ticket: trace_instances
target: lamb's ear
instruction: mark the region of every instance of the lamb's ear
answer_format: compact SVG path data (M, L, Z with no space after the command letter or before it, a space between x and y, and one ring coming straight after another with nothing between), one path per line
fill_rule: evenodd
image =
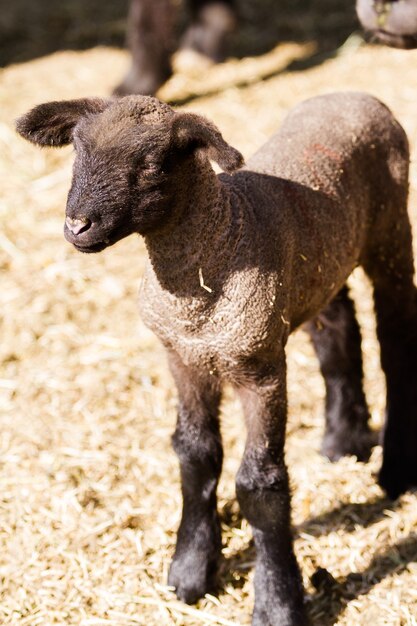
M73 130L75 126L81 118L88 114L93 114L103 112L110 104L112 99L88 98L82 99L45 103L37 106L27 113L19 118L16 123L16 129L19 134L26 139L36 144L43 146L63 146L72 142L73 136Z
M174 115L172 122L172 136L174 145L180 149L194 149L201 148L206 149L209 158L215 161L226 172L233 172L242 166L244 162L243 157L240 152L225 142L220 132L215 125L205 118L199 115L191 113L178 113Z

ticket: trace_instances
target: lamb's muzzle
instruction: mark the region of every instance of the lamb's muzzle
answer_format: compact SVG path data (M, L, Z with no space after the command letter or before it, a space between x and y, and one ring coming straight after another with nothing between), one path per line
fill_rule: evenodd
M143 282L140 301L143 318L165 344L179 396L178 422L172 442L180 460L183 501L183 513L169 579L180 599L192 603L212 588L221 552L220 524L216 506L216 490L223 458L219 420L219 409L224 379L230 381L242 401L248 433L244 456L235 482L242 512L252 525L257 551L254 626L302 626L307 623L300 572L293 551L290 521L290 494L284 452L287 407L285 345L290 332L305 323L318 356L326 388L324 453L333 461L349 453L366 462L374 442L364 390L360 331L345 281L353 269L361 264L373 284L378 336L387 387L387 404L383 462L378 481L393 499L417 482L417 291L413 281L414 270L410 224L407 214L408 167L409 157L406 134L387 108L375 98L355 92L316 97L299 105L288 116L279 130L240 171L241 153L228 145L212 122L192 113L178 113L151 97L133 97L116 100L83 100L40 105L19 120L18 129L23 136L42 145L63 145L73 140L76 150L73 180L68 198L65 236L82 252L96 252L134 232L143 234L150 259ZM208 158L215 159L228 174L215 175Z
M91 227L92 223L89 219L85 217L76 219L70 218L72 217L67 216L65 222L66 225L72 234L76 236L83 232L85 232Z

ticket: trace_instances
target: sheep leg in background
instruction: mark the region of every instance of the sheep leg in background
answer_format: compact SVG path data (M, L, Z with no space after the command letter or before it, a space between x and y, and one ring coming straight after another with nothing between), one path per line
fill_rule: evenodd
M369 413L363 388L363 373L360 330L355 314L354 305L345 286L327 307L312 321L306 325L320 363L321 372L324 378L326 390L325 418L326 424L322 447L322 453L334 462L344 455L352 454L362 461L368 460L373 443L374 437L368 425Z
M127 43L132 55L131 66L124 80L114 91L116 95L139 94L154 94L158 89L170 76L172 72L170 57L173 50L173 24L176 13L172 0L131 0L128 17Z
M190 7L192 22L185 33L181 43L181 48L190 48L217 62L223 61L226 55L228 38L236 26L236 19L235 4L234 0L187 0Z
M221 535L217 507L216 488L221 471L223 455L218 417L221 392L218 379L208 373L206 377L200 372L190 371L174 353L170 353L170 367L178 389L179 401L178 420L173 439L173 446L179 458L180 464L183 505L182 517L178 533L175 553L170 569L168 583L175 587L178 598L188 603L194 603L213 587L221 551Z
M236 480L237 495L242 512L252 526L256 549L255 590L255 603L252 626L302 626L307 623L303 602L303 592L300 572L295 557L290 525L290 497L288 475L284 459L284 450L287 407L286 392L286 370L285 357L283 353L277 363L268 367L256 365L250 378L245 367L245 384L237 387L244 410L248 433L245 451Z
M115 88L114 93L121 96L131 94L153 95L172 74L171 55L176 47L174 40L174 23L177 13L177 8L173 0L130 0L127 33L127 44L132 56L130 69L121 84ZM216 62L223 60L226 53L226 45L228 37L235 27L236 19L233 0L189 0L191 16L191 23L183 38L182 47L195 50Z

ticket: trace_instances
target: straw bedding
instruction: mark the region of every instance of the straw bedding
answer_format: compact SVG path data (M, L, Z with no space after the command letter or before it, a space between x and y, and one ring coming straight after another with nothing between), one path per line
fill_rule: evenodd
M175 394L160 344L142 324L136 310L137 292L145 256L142 240L132 237L99 255L82 256L63 241L62 224L73 149L39 151L13 134L13 119L34 104L45 100L107 94L128 65L126 53L106 47L80 52L62 52L6 68L0 73L0 167L3 173L0 206L1 341L0 352L0 624L32 626L59 624L90 626L249 624L253 598L252 585L254 553L248 525L240 516L234 497L234 478L244 442L241 410L229 391L222 411L226 461L219 491L225 553L218 596L207 596L192 608L178 602L165 583L180 513L180 493L177 463L169 443L175 420ZM368 465L348 458L332 465L318 454L322 430L323 386L310 344L300 331L289 344L289 416L287 454L293 488L293 519L297 554L303 573L313 624L317 625L417 625L417 495L408 493L394 503L386 500L374 480L382 452L377 446ZM364 89L382 98L393 110L408 132L413 150L417 149L417 54L361 45L353 38L336 56L304 71L284 72L288 62L312 53L308 45L282 44L265 56L225 64L220 71L177 73L159 95L180 103L199 93L185 108L210 116L222 130L226 138L248 157L278 125L289 107L304 98L331 90ZM369 287L359 270L351 279L363 327L367 393L375 429L381 427L384 403L384 384L380 372ZM413 223L417 227L417 166L412 164L410 209Z

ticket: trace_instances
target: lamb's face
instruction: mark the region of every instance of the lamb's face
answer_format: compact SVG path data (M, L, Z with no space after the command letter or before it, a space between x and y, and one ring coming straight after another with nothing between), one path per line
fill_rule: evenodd
M119 99L86 99L48 103L37 106L17 121L17 130L25 138L39 145L61 146L73 143L75 150L75 159L72 182L68 197L64 230L65 238L82 252L97 252L134 232L144 234L158 225L165 216L168 205L162 188L164 181L163 168L170 145L171 121L176 114L170 107L154 98L143 96L136 96Z
M166 192L164 171L169 144L169 133L164 125L143 123L134 119L124 118L122 124L110 109L93 118L82 120L75 129L73 141L76 155L74 164L72 184L68 196L64 232L66 239L79 250L85 252L97 252L125 237L135 232L145 234L158 227L167 216L170 205Z
M225 142L217 128L210 121L191 113L176 113L167 105L154 98L145 96L131 96L120 99L85 99L48 103L37 106L17 121L17 130L25 139L42 146L61 146L73 143L76 152L72 183L68 196L64 233L67 240L82 252L98 252L134 232L146 235L166 222L175 202L178 174L186 161L194 160L195 150L203 150L227 172L232 172L243 164L243 159L240 153ZM188 180L182 183L188 188Z

